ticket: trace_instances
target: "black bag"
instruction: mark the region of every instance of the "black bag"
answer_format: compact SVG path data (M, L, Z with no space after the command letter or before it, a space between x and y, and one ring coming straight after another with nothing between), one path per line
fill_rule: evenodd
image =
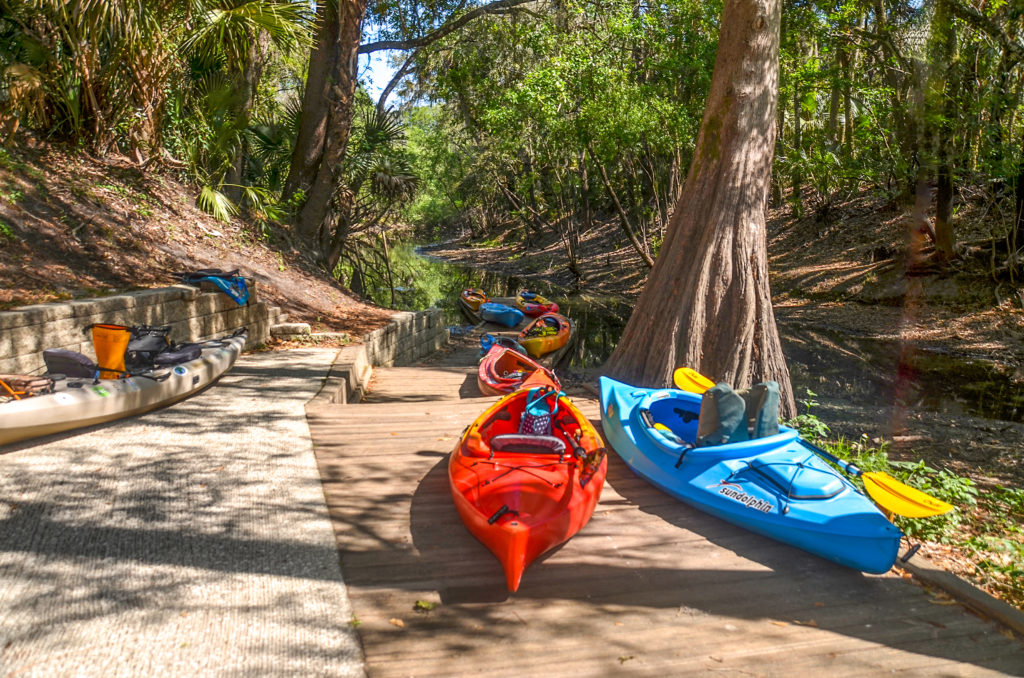
M150 368L155 364L158 356L170 349L171 343L168 336L171 330L170 326L138 326L131 328L131 339L128 344L125 355L125 364L127 369L132 372Z

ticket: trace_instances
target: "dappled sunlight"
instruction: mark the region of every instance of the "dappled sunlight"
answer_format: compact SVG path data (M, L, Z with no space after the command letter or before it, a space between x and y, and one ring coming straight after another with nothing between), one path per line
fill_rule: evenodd
M0 488L6 501L0 520L0 569L8 583L1 600L17 630L10 633L5 665L53 675L75 666L110 666L113 673L165 674L170 665L193 666L195 673L224 646L246 650L224 673L250 673L272 664L276 675L306 676L331 666L331 673L345 674L359 668L359 649L347 625L350 614L302 409L319 387L337 351L316 349L244 355L216 386L170 407L75 434L34 441L0 457Z

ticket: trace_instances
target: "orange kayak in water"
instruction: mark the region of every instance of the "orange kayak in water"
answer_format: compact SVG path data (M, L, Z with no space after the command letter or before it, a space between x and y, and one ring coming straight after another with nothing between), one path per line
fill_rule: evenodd
M560 388L560 384L555 374L520 352L496 343L488 351L478 366L478 388L483 395L503 395L519 389L525 380L539 369L552 381L553 385Z
M464 524L501 562L509 591L516 591L526 568L539 556L569 539L589 521L601 493L607 470L604 442L586 417L553 384L542 371L524 381L523 388L500 399L480 415L467 429L449 457L449 477L454 503ZM553 423L548 434L519 434L528 400L534 400L528 411L535 412L538 400L554 411L550 418Z
M532 357L539 358L560 348L569 341L571 334L571 326L569 320L563 315L556 313L547 313L538 317L519 333L518 342L525 348Z

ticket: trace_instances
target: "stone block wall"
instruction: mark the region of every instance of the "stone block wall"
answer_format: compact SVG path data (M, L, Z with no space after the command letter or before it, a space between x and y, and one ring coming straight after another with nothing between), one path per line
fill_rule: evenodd
M306 406L331 405L357 403L361 400L371 378L374 366L393 366L411 363L441 348L448 342L448 332L441 309L429 309L425 311L397 313L388 325L365 335L361 344L345 347L340 351L320 392Z
M254 283L248 282L251 298L247 306L239 306L223 293L203 293L196 287L181 285L164 288L136 291L103 298L75 300L27 306L0 313L0 373L30 373L43 368L42 350L50 348L62 348L81 352L95 359L90 334L83 329L93 324L104 323L127 325L171 325L171 339L176 342L197 341L224 335L244 326L249 328L247 348L266 341L278 309L268 309L267 305L258 301Z
M364 339L369 365L385 367L407 365L437 350L448 342L448 332L441 310L435 308L419 312L401 312L396 314L390 324L365 335Z

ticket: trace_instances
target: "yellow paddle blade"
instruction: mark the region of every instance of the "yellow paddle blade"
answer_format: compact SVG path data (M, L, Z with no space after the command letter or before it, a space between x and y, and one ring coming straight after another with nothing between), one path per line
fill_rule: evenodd
M671 432L671 429L665 425L660 423L655 423L654 426L655 429L658 430L668 431Z
M673 375L673 379L677 388L694 393L702 394L715 385L713 381L696 371L687 367L681 367L676 369Z
M952 505L926 494L899 481L884 472L865 472L861 476L869 495L883 508L891 513L912 518L929 517L945 513L953 509Z

